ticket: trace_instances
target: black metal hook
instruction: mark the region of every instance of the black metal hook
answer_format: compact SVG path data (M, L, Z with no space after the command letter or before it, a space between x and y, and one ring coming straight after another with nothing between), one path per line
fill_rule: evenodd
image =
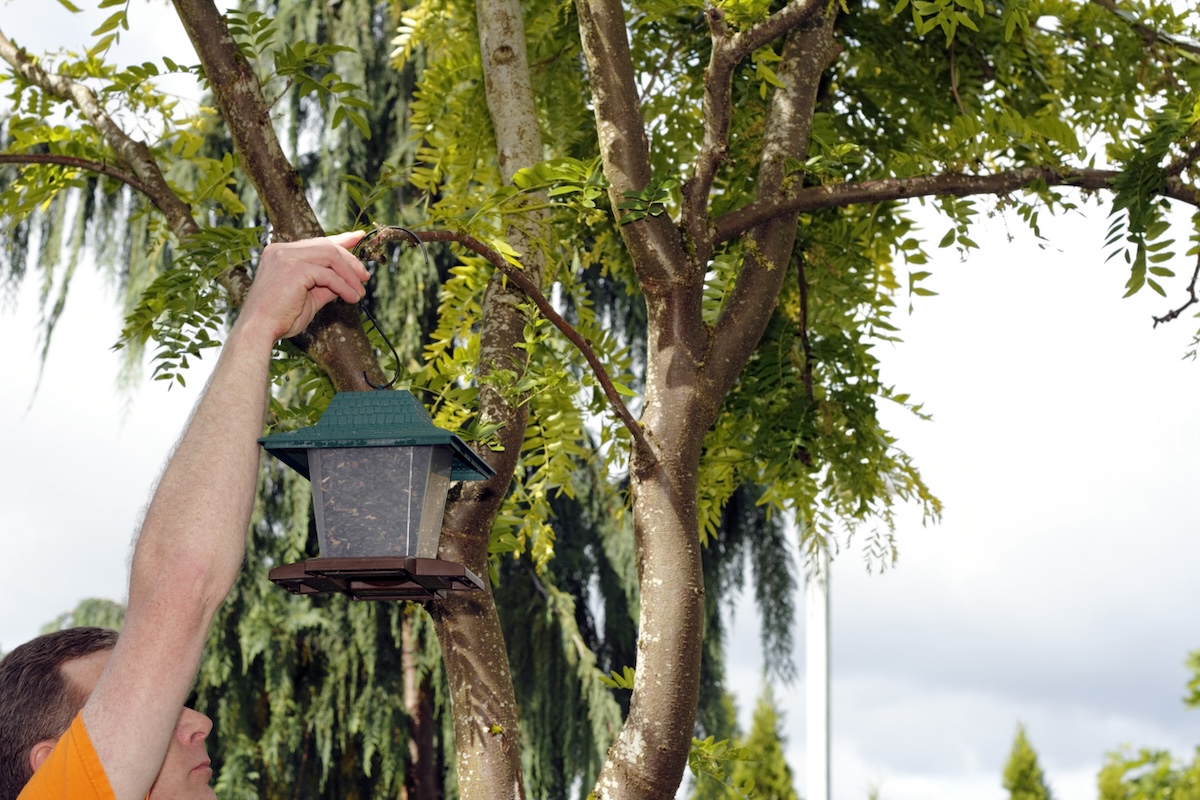
M394 346L384 332L375 318L364 304L366 299L365 295L358 305L360 309L368 318L391 351L395 360L397 370L392 380L384 384L377 385L372 382L365 371L363 373L364 381L375 390L389 389L396 383L400 376L399 356ZM368 241L383 232L389 230L395 230L405 233L416 245L420 247L427 267L431 262L427 249L423 241L412 231L399 226L381 226L361 239L350 252L361 260L360 252Z

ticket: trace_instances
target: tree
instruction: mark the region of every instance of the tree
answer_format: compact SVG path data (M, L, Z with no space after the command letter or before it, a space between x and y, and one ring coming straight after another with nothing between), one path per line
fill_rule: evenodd
M1028 739L1023 725L1019 725L1011 751L1003 772L1003 787L1009 794L1010 800L1050 800L1052 795L1046 781L1036 753Z
M1200 747L1197 748L1190 763L1177 760L1169 751L1141 748L1136 751L1126 747L1109 753L1098 777L1099 799L1105 800L1194 800L1200 797ZM1192 674L1187 684L1187 693L1183 699L1185 705L1192 708L1200 707L1200 651L1194 651L1186 657L1185 665Z
M782 721L776 707L773 689L770 683L766 683L757 701L750 731L743 745L752 760L737 763L733 771L733 784L745 784L748 779L753 781L755 797L764 800L801 800L794 787L792 771L786 760L780 728Z
M1110 753L1098 776L1099 800L1193 800L1200 797L1200 750L1194 757L1191 763L1178 763L1169 752L1143 749L1135 753L1127 751Z
M971 250L970 229L981 208L1017 215L1038 235L1038 215L1072 208L1079 197L1104 196L1114 210L1109 246L1130 265L1129 291L1167 292L1176 248L1163 214L1170 203L1198 204L1195 17L1157 2L856 2L732 0L708 7L656 0L548 2L425 0L392 22L390 5L332 4L323 16L396 31L394 67L420 67L408 124L418 141L411 170L375 181L347 179L347 198L371 214L394 203L402 174L426 219L421 240L453 244L457 263L442 285L436 326L408 380L428 394L439 423L464 429L498 471L494 481L457 488L447 508L441 555L497 579L520 553L535 576L552 576L559 530L551 499L570 492L581 460L603 479L606 507L630 520L636 583L636 665L624 721L593 785L596 798L666 798L678 787L696 728L708 607L701 546L718 533L728 500L748 486L762 487L753 501L766 509L797 508L809 554L863 531L867 553L888 561L892 508L912 500L936 517L940 505L875 415L880 402L920 408L880 378L872 346L893 336L896 296L922 297L928 254L905 200L932 198L949 226L939 246ZM9 273L23 270L32 225L66 215L65 191L76 189L80 209L131 209L129 341L157 341L159 375L180 380L188 358L219 338L220 312L242 296L261 233L222 224L248 210L236 187L244 177L274 237L295 238L322 232L302 175L304 136L289 137L290 158L270 122L276 79L295 88L299 106L370 134L361 87L341 78L337 44L278 40L271 17L252 12L222 16L208 0L175 0L202 64L153 63L119 70L103 62L107 41L128 19L115 11L90 52L47 66L0 36L13 87L0 213L17 226L4 251ZM459 792L465 798L524 795L517 701L496 601L489 590L430 607L451 700ZM385 379L353 307L335 306L293 343L324 372L275 412L281 423L311 416L330 394ZM163 70L205 79L232 146L202 154L201 120L180 120L149 80ZM576 646L579 691L596 698L595 652ZM1158 321L1176 318L1196 301L1194 278ZM554 603L555 621L570 640L567 603ZM124 105L144 121L136 131L117 110ZM336 698L316 698L317 708L344 713ZM644 320L644 335L627 336L630 315ZM304 553L304 534L293 532L289 547ZM81 241L104 238L85 223Z

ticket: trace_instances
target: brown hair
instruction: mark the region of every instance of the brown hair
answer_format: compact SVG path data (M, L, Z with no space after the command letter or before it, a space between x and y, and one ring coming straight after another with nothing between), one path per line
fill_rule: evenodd
M87 696L64 676L60 668L65 662L114 647L117 637L116 631L95 627L78 627L43 635L19 646L0 661L0 800L14 800L32 776L28 753L37 742L61 737L86 701Z

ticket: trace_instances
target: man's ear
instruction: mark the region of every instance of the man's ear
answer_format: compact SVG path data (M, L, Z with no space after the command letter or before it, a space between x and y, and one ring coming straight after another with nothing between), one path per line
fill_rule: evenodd
M33 745L29 752L29 762L31 771L36 771L48 757L58 742L58 739L47 739L40 741Z

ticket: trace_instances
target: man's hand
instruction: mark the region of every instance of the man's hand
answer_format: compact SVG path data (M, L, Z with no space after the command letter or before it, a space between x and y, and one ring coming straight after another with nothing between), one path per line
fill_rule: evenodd
M336 296L350 303L357 303L365 294L364 284L370 276L363 265L349 250L366 234L360 230L322 238L271 244L264 251L239 319L256 326L263 326L274 340L295 336L305 329L319 309Z

